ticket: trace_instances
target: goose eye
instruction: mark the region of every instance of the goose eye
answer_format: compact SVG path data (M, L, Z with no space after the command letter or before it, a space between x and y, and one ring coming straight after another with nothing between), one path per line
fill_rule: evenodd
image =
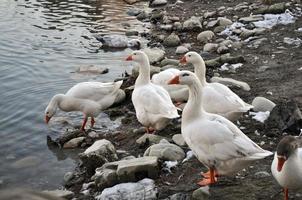
M49 112L46 112L46 114L49 114Z
M187 73L185 73L181 76L186 77L184 76L189 76L189 74Z
M188 55L188 57L191 57L191 55Z
M135 53L132 55L136 55L136 53Z

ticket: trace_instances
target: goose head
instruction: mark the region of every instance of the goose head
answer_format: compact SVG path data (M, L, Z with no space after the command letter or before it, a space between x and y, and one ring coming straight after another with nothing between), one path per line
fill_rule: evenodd
M184 64L189 63L194 64L192 65L200 63L201 60L203 60L201 56L196 52L191 51L187 53L180 59L180 63Z
M133 61L141 64L142 63L148 62L149 64L149 61L147 55L142 51L133 51L126 59L126 61Z
M58 105L59 101L62 97L64 95L58 94L54 96L53 97L49 103L46 109L45 110L45 121L48 125L49 120L55 115Z
M299 146L297 140L298 139L293 136L285 136L279 143L277 146L277 159L278 159L277 170L279 173L282 169L284 164L288 159L295 151Z
M198 79L194 73L186 70L185 70L183 71L182 71L176 76L167 83L169 84L173 84L188 85L188 86L192 85L196 83L198 83L199 80Z

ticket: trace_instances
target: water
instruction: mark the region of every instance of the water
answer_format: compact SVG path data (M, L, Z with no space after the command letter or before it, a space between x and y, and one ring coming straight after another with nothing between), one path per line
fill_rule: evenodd
M100 81L113 81L116 77L121 77L123 72L129 69L129 64L123 61L130 50L111 52L105 52L99 49L99 43L92 36L96 33L107 33L124 34L123 22L129 23L132 29L142 29L142 24L133 17L127 16L126 11L130 6L126 4L121 0L50 0L0 0L0 7L0 99L0 163L0 188L17 186L41 189L52 189L61 187L64 173L71 170L75 167L76 158L75 153L70 152L60 157L46 146L46 135L56 137L65 129L61 123L52 122L48 127L43 120L45 107L52 96L57 93L64 93L73 85L78 82L95 80ZM109 73L102 75L77 75L73 73L78 66L96 65L109 68ZM117 121L110 121L106 115L102 114L97 120L96 126L102 127L105 123L109 130L119 125ZM66 114L59 111L58 115L74 123L81 123L81 114Z

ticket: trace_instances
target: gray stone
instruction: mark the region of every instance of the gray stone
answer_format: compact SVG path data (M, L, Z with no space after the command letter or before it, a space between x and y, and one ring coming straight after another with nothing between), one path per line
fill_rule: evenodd
M52 191L47 190L42 192L49 195L55 196L60 198L71 199L73 198L74 194L72 191L66 190L50 190Z
M79 66L75 71L76 73L85 74L83 73L98 74L103 74L108 73L109 69L107 68L102 67L93 65L85 65L83 66Z
M142 134L146 132L146 131L145 127L141 127L137 129L133 129L133 133L136 134Z
M87 168L87 172L90 174L93 174L96 168L101 166L105 163L114 161L118 159L115 148L111 142L107 140L103 139L95 141L93 145L86 149L84 153L79 154L80 159L83 161L83 165Z
M138 20L144 20L148 18L149 18L150 14L145 11L140 12L136 17Z
M264 112L268 111L271 112L276 105L275 103L264 97L259 97L261 96L254 98L253 102L252 100L252 105L254 106L253 110L257 112L262 111L260 112Z
M214 17L217 13L216 11L211 11L213 12L208 11L204 13L204 18L210 18Z
M136 16L142 12L140 9L136 8L130 8L127 10L127 14L131 16Z
M171 34L167 37L164 39L163 44L168 47L174 47L179 45L180 43L180 38L174 33Z
M208 43L204 45L203 50L203 51L208 52L215 52L217 49L219 45L214 43Z
M269 173L265 171L260 171L255 173L255 177L260 178L270 177L271 176L270 173Z
M220 54L224 54L229 52L229 48L225 46L219 46L217 49L217 53Z
M156 200L158 195L158 192L153 180L149 179L144 179L136 183L130 182L132 183L124 183L113 186L114 187L104 189L101 194L95 197L95 199L100 200L118 199L129 200L142 200L140 199L149 200Z
M233 24L233 22L231 20L224 17L220 17L216 20L218 20L218 24L221 26L227 26Z
M219 43L219 46L223 46L230 47L233 45L233 41L226 39L228 40L224 40Z
M180 160L184 159L185 155L184 151L178 146L170 143L166 140L164 139L160 141L160 143L152 145L145 151L144 156L155 156L161 159L171 161Z
M124 34L127 36L136 36L140 33L139 32L134 30L129 30L131 31L128 31Z
M144 51L147 55L149 58L150 64L153 64L160 61L164 58L165 54L165 51L156 47L154 48L145 48L141 51Z
M162 60L160 64L161 67L168 65L178 66L179 65L179 61L175 59L168 59L166 58Z
M247 17L243 17L239 19L240 22L245 23L249 23L258 21L263 20L263 16L261 15L251 15Z
M18 169L32 167L40 164L41 163L41 159L35 156L29 156L25 157L12 163L12 167Z
M69 172L65 173L65 174L63 179L65 183L67 183L71 181L74 177L74 173L72 172Z
M165 24L167 25L162 25L159 27L163 30L167 31L171 31L173 29L173 25L169 24Z
M153 2L152 0L151 6L161 6L167 4L167 0L154 0Z
M182 24L179 22L174 22L173 27L174 30L180 31L182 28Z
M166 139L167 138L162 136L151 134L147 134L147 133L145 134L136 140L136 143L140 145L151 144L155 144L159 143L162 139Z
M201 32L199 35L198 33L197 39L199 42L206 43L210 41L214 38L215 34L211 31L205 31Z
M284 2L280 3L277 3L272 5L268 7L262 7L256 10L255 13L258 14L269 14L267 13L276 14L284 13L286 8L286 6Z
M184 54L188 52L189 50L187 47L183 46L178 46L176 50L176 54Z
M92 138L98 138L99 137L99 133L94 132L96 131L92 131L88 133L88 136Z
M186 20L183 24L183 30L188 31L192 30L193 31L200 31L202 29L202 25L199 17L192 16L190 19Z
M116 173L116 170L114 169L101 168L97 168L96 171L95 175L91 178L93 179L97 187L101 190L103 190L105 188L110 187L118 183L118 177Z
M80 147L81 143L85 140L85 137L76 137L78 138L74 138L70 140L63 145L63 148L68 149L70 149Z
M215 33L219 33L225 30L226 26L218 26L214 28L213 32Z
M266 31L266 29L264 28L256 28L251 30L247 29L243 30L240 35L240 37L245 38L247 38L253 36L261 35L265 33Z
M217 25L218 24L218 20L211 20L213 21L209 21L206 26L207 28L211 28Z
M184 140L183 136L180 134L176 134L174 135L173 135L172 139L174 142L176 144L180 146L186 146L186 142Z
M208 200L210 196L209 189L209 187L207 186L199 188L197 190L193 191L192 195L192 199L195 200Z

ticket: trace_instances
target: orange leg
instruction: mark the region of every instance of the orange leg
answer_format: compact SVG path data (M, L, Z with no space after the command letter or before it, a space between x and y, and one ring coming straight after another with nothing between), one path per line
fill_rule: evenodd
M216 173L214 168L210 168L210 175L207 179L206 177L202 180L197 183L198 185L203 186L204 186L216 183L217 182L217 178L215 177L215 173L218 174Z
M284 188L284 200L288 200L289 196L288 195L288 188Z
M88 118L85 114L84 117L84 119L80 130L83 131L85 131L85 126L87 122Z
M146 129L147 134L154 134L155 133L155 129L151 127L146 128L148 127L144 128Z
M209 177L210 179L210 171L206 171L208 172L202 173L201 174L203 177L208 179ZM217 172L215 170L214 172L214 176L217 177L219 176Z
M91 127L92 129L95 123L95 121L94 117L91 117Z

